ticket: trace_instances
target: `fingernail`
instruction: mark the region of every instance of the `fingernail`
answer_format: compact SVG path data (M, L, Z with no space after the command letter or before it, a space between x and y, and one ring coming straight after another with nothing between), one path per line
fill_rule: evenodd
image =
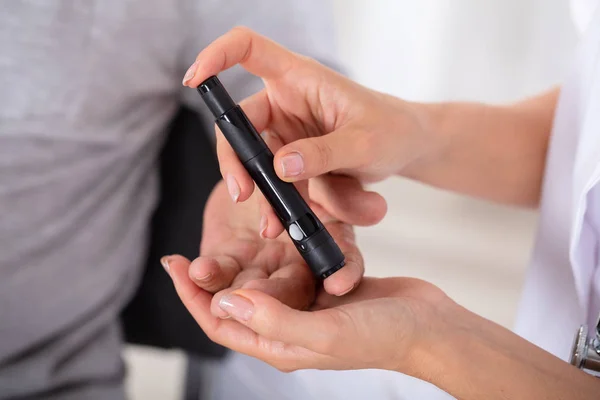
M198 61L195 61L188 69L185 74L183 78L182 83L184 86L193 78L196 72L198 65Z
M208 281L212 277L212 273L208 273L208 274L202 277L195 277L193 278L197 281L204 282Z
M266 216L264 214L261 218L260 222L259 231L261 237L265 239L265 235L267 227L267 223L268 221Z
M254 310L254 305L247 299L237 295L233 294L229 294L221 298L219 302L219 307L226 312L232 317L239 321L248 322L251 318L253 314Z
M304 170L304 165L303 158L301 154L297 152L293 152L288 154L281 158L281 164L283 172L284 177L290 177L300 175Z
M160 260L160 262L163 267L168 274L170 274L169 259L169 257L167 256L163 256Z
M354 283L352 286L343 292L336 295L339 296L343 296L347 294L353 290L355 286Z
M230 174L227 174L226 183L228 190L229 193L234 203L237 203L240 195L240 188L234 176Z

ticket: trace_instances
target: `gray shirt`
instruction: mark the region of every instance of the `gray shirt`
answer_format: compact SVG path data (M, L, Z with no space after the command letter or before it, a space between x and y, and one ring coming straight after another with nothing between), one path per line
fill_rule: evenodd
M302 53L327 60L333 47L332 19L327 3L317 0L290 1L204 0L5 0L0 5L0 398L118 399L124 396L122 389L123 367L120 355L122 343L116 318L138 283L145 252L149 219L155 203L157 185L156 158L162 142L164 129L181 101L200 106L196 92L181 87L181 77L200 49L237 24L246 25ZM237 68L221 76L238 100L260 88L260 81Z

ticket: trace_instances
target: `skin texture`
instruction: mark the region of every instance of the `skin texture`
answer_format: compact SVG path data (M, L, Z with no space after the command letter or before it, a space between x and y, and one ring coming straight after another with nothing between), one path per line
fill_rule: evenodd
M401 171L403 175L440 188L506 204L530 207L536 207L539 201L548 143L559 90L556 88L509 106L494 106L472 103L423 104L419 106L428 117L433 127L443 138L445 144L437 151L432 152Z
M430 382L460 399L590 399L600 391L598 381L504 329L460 307L436 287L424 281L406 278L364 279L358 287L364 266L350 226L376 224L385 215L385 202L379 195L363 190L362 184L399 174L447 189L510 204L534 206L538 201L547 145L558 89L507 107L465 103L431 104L410 103L363 87L313 61L291 52L245 28L235 28L202 51L184 79L184 84L196 88L205 78L238 64L262 78L266 89L243 101L242 106L259 131L263 131L275 155L275 167L281 178L294 183L311 202L346 255L349 265L326 280L319 290L288 238L280 235L282 228L224 138L217 130L217 147L221 170L228 184L221 183L215 190L207 206L205 227L211 231L202 245L202 257L191 262L180 256L167 256L162 261L186 307L213 341L258 358L284 371L308 368L325 369L381 368L405 373ZM223 206L228 196L240 204ZM286 156L299 154L291 165ZM301 168L290 176L290 165ZM210 274L209 280L196 279Z
M225 293L235 288L250 286L260 289L293 306L307 306L313 299L316 282L310 271L287 236L281 234L281 228L272 223L265 226L263 219L268 215L272 220L277 218L263 196L258 190L243 196L245 202L238 204L239 195L231 196L229 175L224 171L225 180L216 186L207 203L204 218L204 234L199 258L195 260L190 269L190 275L198 286L215 295L215 303ZM329 294L343 295L358 286L364 273L364 261L354 242L353 225L372 225L383 218L387 210L387 204L379 194L363 190L361 183L352 177L327 175L298 184L298 188L344 253L346 260L346 266L325 280L322 285ZM269 130L264 130L262 136L273 152L279 149L283 143ZM218 307L213 306L214 315L225 315ZM274 238L267 241L263 238Z
M439 289L424 281L408 278L365 278L359 288L350 294L340 297L320 292L309 310L301 311L286 305L260 290L238 289L221 298L220 306L233 318L221 319L211 313L212 296L197 286L188 276L190 262L181 256L170 256L164 260L180 297L187 308L211 339L234 350L256 357L284 371L303 369L334 369L341 370L375 368L397 371L428 381L460 399L576 399L587 400L595 397L600 389L600 383L594 378L535 346L502 327L480 317L457 305Z
M274 240L265 240L260 236L259 223L259 195L258 191L242 204L234 204L230 199L224 182L222 180L213 191L209 199L205 210L203 239L201 247L201 256L193 261L189 268L189 276L197 286L214 295L212 310L215 316L225 317L226 315L217 305L220 297L234 289L242 287L259 289L291 306L301 309L308 307L314 299L316 282L314 277L289 238L285 234ZM311 206L342 250L346 258L346 266L325 280L323 284L326 291L335 295L340 295L348 292L358 285L364 272L364 261L355 243L353 229L350 224L340 222L334 218L319 204L312 202ZM352 193L363 190L349 179L341 177L323 177L321 185L329 187L353 187L346 190Z
M266 88L240 103L259 131L268 130L281 146L275 149L275 168L279 176L286 181L306 183L307 179L331 172L353 177L363 183L381 180L393 175L401 175L446 189L509 204L535 206L538 202L548 140L558 93L557 89L509 106L494 106L471 103L422 104L408 102L361 86L311 59L296 54L245 28L236 28L218 39L200 53L185 84L195 88L205 79L237 64L263 79ZM222 174L239 187L238 201L245 201L254 189L254 184L221 133L217 129L217 150ZM267 237L277 237L283 228L264 201L261 212L269 218ZM300 172L291 176L284 171L285 157L298 153L302 162ZM366 219L365 226L378 220L378 215ZM330 212L341 212L340 207L333 207Z

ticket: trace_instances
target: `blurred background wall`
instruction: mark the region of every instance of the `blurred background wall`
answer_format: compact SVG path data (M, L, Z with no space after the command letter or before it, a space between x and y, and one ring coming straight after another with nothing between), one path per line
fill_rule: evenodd
M545 89L560 81L568 66L577 38L570 16L569 2L565 0L484 0L374 0L335 0L340 58L349 69L349 75L364 85L411 100L424 101L441 101L460 100L494 102L509 102ZM369 274L418 276L436 283L465 306L506 326L511 326L535 229L536 212L508 208L439 191L398 178L375 186L386 198L390 207L387 218L377 227L359 230L359 243L365 252Z
M426 101L464 100L495 102L508 102L537 92L559 82L568 67L577 39L570 17L568 0L418 0L334 0L340 58L350 77L367 86L411 100ZM358 241L365 255L368 275L400 275L421 277L437 284L463 305L510 328L512 324L535 230L536 212L514 209L446 193L398 178L373 186L389 200L388 217L377 227L358 229ZM131 367L128 386L132 399L177 398L184 368L182 356L175 352L159 352L131 348L126 351L126 358Z

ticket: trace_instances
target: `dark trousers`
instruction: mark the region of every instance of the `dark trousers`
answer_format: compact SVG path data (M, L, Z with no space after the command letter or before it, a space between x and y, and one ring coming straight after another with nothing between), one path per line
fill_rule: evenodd
M150 240L146 265L141 283L135 295L121 315L126 342L168 349L173 348L184 350L188 355L188 366L186 398L198 400L201 386L198 360L205 358L222 358L226 353L226 349L210 341L182 304L175 291L171 281L165 273L159 261L163 255L180 254L192 259L198 256L202 230L202 219L206 201L212 190L221 178L214 150L203 123L195 112L183 106L168 128L168 135L160 159L160 198L150 225Z

